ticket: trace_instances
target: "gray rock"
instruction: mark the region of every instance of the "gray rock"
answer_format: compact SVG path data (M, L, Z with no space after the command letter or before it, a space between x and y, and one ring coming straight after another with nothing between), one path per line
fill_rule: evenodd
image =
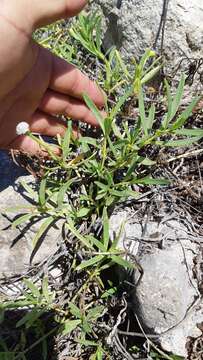
M165 250L158 250L152 254L146 255L140 262L144 272L143 278L136 289L134 296L134 302L138 308L138 316L145 329L156 334L161 334L160 339L160 343L165 350L184 356L186 355L186 341L188 336L199 336L201 332L197 329L196 324L203 320L203 308L199 311L194 307L192 311L189 311L195 303L198 293L197 285L192 275L193 254L197 249L188 242L184 243L176 244Z
M133 301L135 312L142 326L147 333L151 333L157 335L162 348L177 355L186 356L186 344L189 336L194 337L200 336L201 332L196 326L203 321L203 305L200 299L197 280L194 276L193 272L194 268L194 258L200 255L201 251L200 244L202 240L188 233L187 227L183 223L179 221L177 215L171 216L165 215L160 223L151 220L146 217L139 220L135 214L126 208L125 210L115 213L111 218L111 236L115 233L120 233L119 247L128 251L135 256L142 268L144 273L133 295ZM135 284L138 279L138 274L135 273Z
M112 46L119 48L127 59L134 57L138 60L147 48L153 48L159 53L161 53L162 42L161 40L162 30L159 37L159 27L163 10L163 3L169 1L159 0L122 0L118 1L114 0L94 0L100 8L105 16L105 26L106 30L104 44L105 48L108 49ZM163 50L163 54L166 60L167 69L171 71L177 68L181 61L181 69L188 68L190 61L187 59L200 59L203 55L203 4L202 0L170 0L169 3L164 35ZM196 77L197 83L200 83L199 75Z
M6 164L2 160L0 168L0 173L3 173L3 177L0 182L0 188L5 188L0 193L0 246L1 250L0 273L0 279L2 278L24 273L29 269L30 263L30 257L33 252L33 247L32 240L35 234L39 229L41 222L39 222L29 229L24 233L22 228L26 227L26 223L18 228L11 228L11 220L17 215L24 213L26 207L30 206L31 202L25 196L19 184L23 180L33 186L35 185L35 179L30 175L18 177L21 168L16 169L12 162L8 158ZM57 226L50 228L45 238L42 242L33 260L32 266L39 263L55 252L57 248L57 242L60 238L61 231L59 226ZM16 210L14 212L6 211L10 208L14 208L16 207L22 207L22 209ZM4 163L6 171L2 168ZM13 185L9 185L12 181ZM12 170L14 166L15 171Z

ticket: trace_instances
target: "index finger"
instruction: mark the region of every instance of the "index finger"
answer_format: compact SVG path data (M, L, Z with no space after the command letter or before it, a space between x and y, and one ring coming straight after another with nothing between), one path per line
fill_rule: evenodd
M78 69L73 65L68 63L64 60L56 56L51 54L52 58L52 72L50 81L49 88L57 92L68 95L83 100L83 93L87 94L98 107L103 107L105 103L105 94L94 81L92 81Z
M35 28L47 25L57 20L64 18L68 18L77 15L84 7L87 3L89 1L85 0L42 0L44 1L38 0L30 0L30 8L32 8L32 16ZM25 0L26 4L29 0Z

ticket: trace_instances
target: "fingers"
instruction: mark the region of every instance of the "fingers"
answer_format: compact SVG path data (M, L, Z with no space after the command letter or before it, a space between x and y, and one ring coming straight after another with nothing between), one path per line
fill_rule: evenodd
M34 21L34 26L35 28L49 24L53 22L62 18L68 18L73 16L79 13L83 9L87 2L87 0L33 0L29 0L30 5L29 5L32 10L32 14ZM22 0L27 4L25 4L28 9L28 0Z
M44 135L53 137L57 135L57 134L63 136L64 136L66 129L66 125L64 121L53 116L44 113L39 111L36 111L28 122L29 123L31 132L41 134L39 135Z
M53 116L44 113L39 111L37 111L28 121L31 132L36 133L42 135L53 137L57 135L61 135L63 137L67 128L65 122ZM39 144L34 141L27 136L17 136L15 140L10 143L8 147L10 149L14 149L22 151L31 154L39 155L44 157L48 155L46 150L39 146ZM53 152L58 155L60 154L60 150L55 146L53 146ZM73 135L78 136L77 129L73 129Z
M31 132L36 133L42 135L53 137L59 135L62 137L64 136L67 129L66 122L54 116L45 113L40 111L36 111L28 122L29 122ZM73 135L78 138L78 131L76 127L73 127Z
M47 156L47 152L40 147L35 141L31 139L27 136L21 135L23 136L19 136L9 145L9 149L18 150L19 150L28 154L33 155L37 155L41 157L45 157ZM54 151L58 156L58 150L57 148L53 149L56 151Z
M79 99L83 99L83 94L86 93L93 101L98 107L103 107L105 102L105 96L102 90L97 86L95 82L92 81L74 66L68 63L64 60L56 56L52 55L52 59L53 63L52 73L49 87L53 90L57 91L57 92L70 95Z
M81 120L79 121L85 122L93 126L98 126L98 123L93 114L83 102L67 95L63 95L55 92L51 90L48 90L45 94L43 98L39 107L39 109L48 114L56 115L57 114L65 115L72 118L76 120ZM101 112L104 116L105 118L105 113Z

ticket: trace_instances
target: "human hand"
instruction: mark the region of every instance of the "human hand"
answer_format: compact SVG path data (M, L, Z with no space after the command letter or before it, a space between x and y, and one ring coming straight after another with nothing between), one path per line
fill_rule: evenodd
M53 136L57 134L63 135L65 131L65 123L54 115L62 114L83 121L92 125L97 125L95 118L82 99L82 94L87 93L99 108L104 105L104 96L98 87L76 68L35 43L32 39L32 34L35 29L61 18L65 18L76 15L86 4L86 0L7 0L0 0L0 149L18 149L32 154L41 152L39 146L26 135L16 136L16 127L19 122L26 121L29 125L31 131L42 135Z

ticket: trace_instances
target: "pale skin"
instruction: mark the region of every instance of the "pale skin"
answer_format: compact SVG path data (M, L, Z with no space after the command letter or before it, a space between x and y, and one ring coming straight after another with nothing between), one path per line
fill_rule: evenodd
M86 4L87 0L0 0L0 149L15 149L34 154L42 152L39 146L27 136L16 136L16 125L23 120L29 123L30 131L49 136L64 135L65 129L64 123L55 116L60 114L97 126L96 120L83 101L83 94L87 93L100 109L104 104L104 95L95 83L91 81L77 69L63 60L55 56L49 51L41 47L32 40L32 33L37 28L63 18L67 18L75 15L81 11Z

